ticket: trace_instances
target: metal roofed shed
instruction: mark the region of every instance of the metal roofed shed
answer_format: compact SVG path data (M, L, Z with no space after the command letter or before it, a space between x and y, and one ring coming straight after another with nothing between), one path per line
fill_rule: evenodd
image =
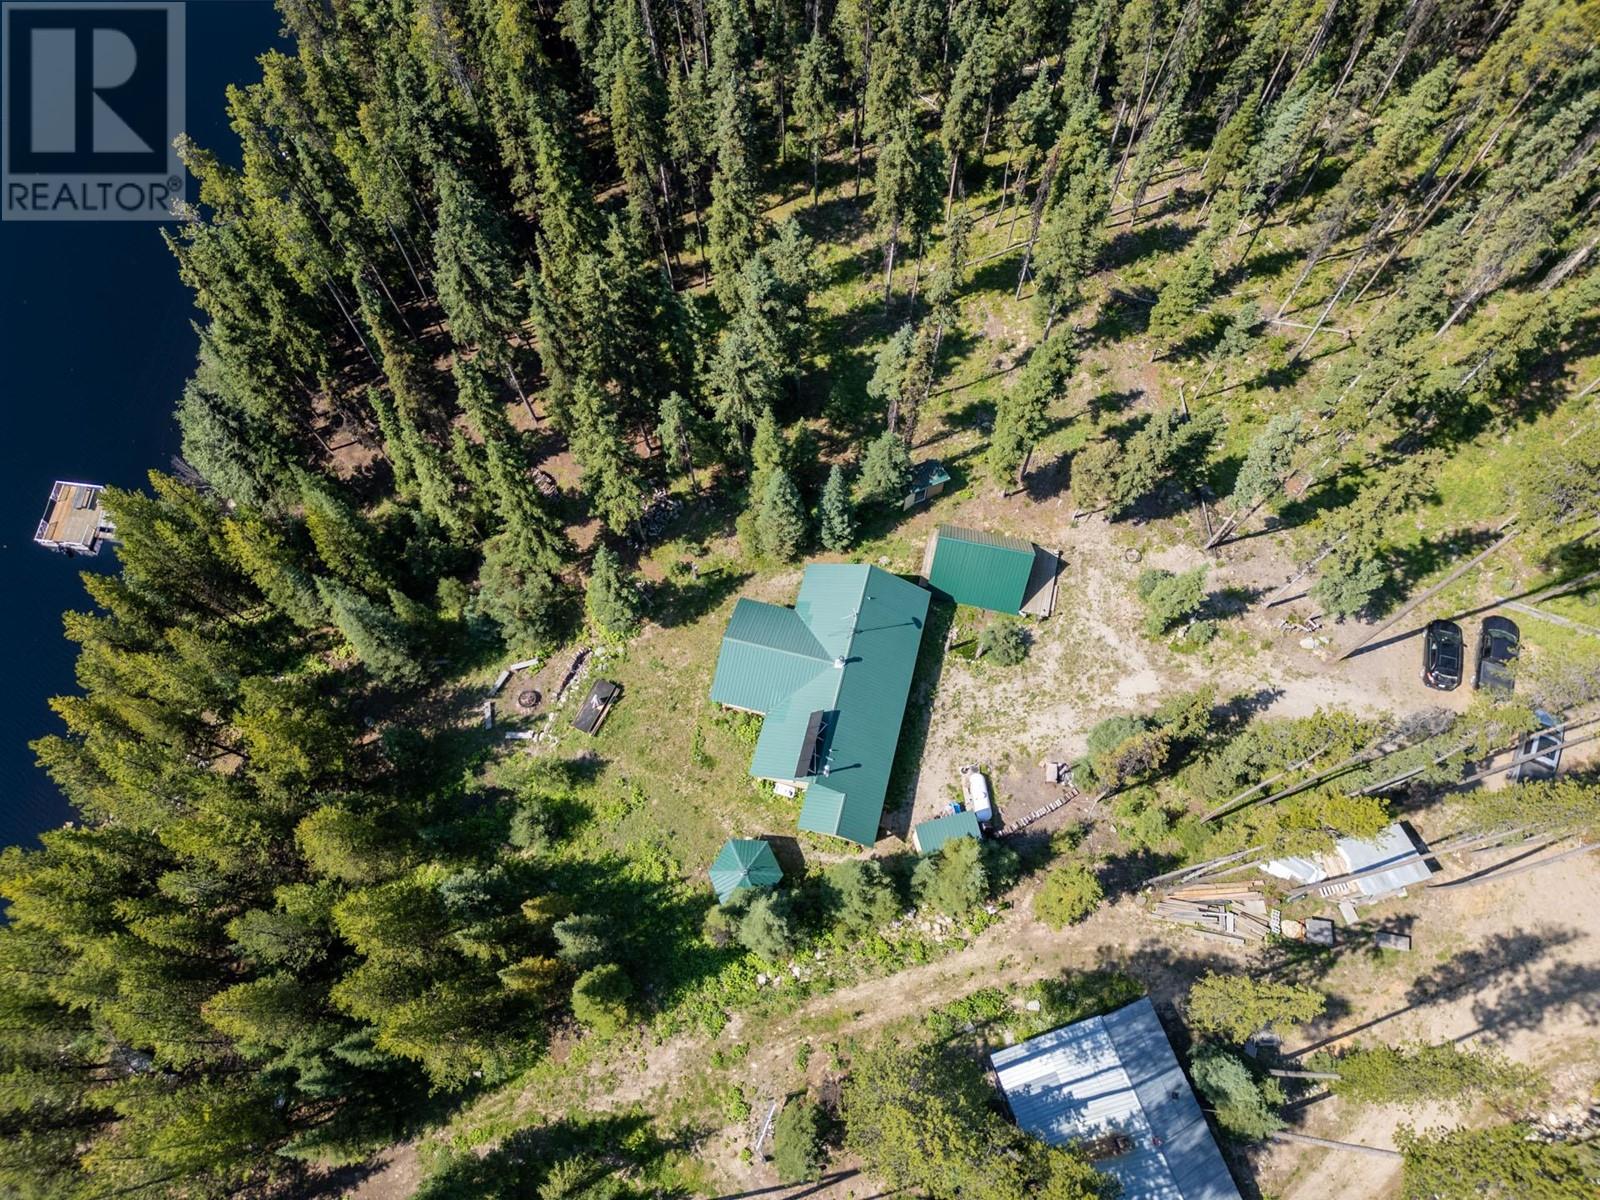
M929 537L922 566L922 576L931 588L961 604L1013 615L1049 616L1054 604L1059 556L1028 541L941 523Z
M730 839L723 846L709 868L709 877L720 903L725 903L738 891L776 885L784 875L768 842L760 839Z
M620 685L608 680L597 680L587 695L572 723L575 728L591 735L596 733L621 693Z
M1115 1011L1057 1029L992 1054L990 1060L1018 1126L1057 1147L1091 1142L1118 1155L1097 1158L1096 1169L1115 1178L1121 1186L1121 1200L1241 1200L1238 1192L1148 997Z
M964 837L981 838L981 830L976 814L969 811L962 811L919 823L912 831L912 845L921 855L933 855L951 841Z
M40 521L33 539L40 546L70 555L97 555L103 542L114 537L115 527L98 502L104 489L101 485L57 480L52 487L44 514Z
M1366 875L1352 881L1357 889L1366 897L1376 899L1402 890L1408 885L1426 881L1434 872L1425 859L1426 846L1414 841L1406 826L1395 822L1383 830L1373 840L1365 841L1346 837L1338 841L1337 848L1352 874L1391 863L1399 863L1389 869Z
M903 509L908 510L942 493L951 479L949 472L939 460L930 459L914 465L910 485L902 504Z
M1427 860L1427 846L1415 838L1407 826L1394 822L1369 840L1346 837L1338 839L1332 852L1315 858L1287 856L1261 864L1262 871L1329 898L1353 896L1371 900L1378 900L1400 891L1411 884L1425 882L1434 872Z
M794 608L741 598L736 604L720 649L711 691L713 702L764 715L749 774L804 791L798 827L868 845L876 842L890 774L930 599L924 588L875 567L855 564L813 564L806 569Z

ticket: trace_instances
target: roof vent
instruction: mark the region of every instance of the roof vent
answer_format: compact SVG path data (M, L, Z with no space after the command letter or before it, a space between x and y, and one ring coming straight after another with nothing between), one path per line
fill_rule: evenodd
M834 659L833 666L837 669L842 669L846 666L847 660L845 656L841 655Z

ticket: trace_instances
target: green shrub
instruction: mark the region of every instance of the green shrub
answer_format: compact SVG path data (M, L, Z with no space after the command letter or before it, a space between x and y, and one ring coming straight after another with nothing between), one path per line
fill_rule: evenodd
M1036 893L1033 902L1033 910L1036 917L1048 926L1058 930L1085 918L1098 908L1103 898L1103 891L1098 879L1091 869L1082 863L1072 863L1053 870Z
M774 1163L780 1182L788 1184L819 1179L828 1158L824 1142L827 1126L826 1118L818 1105L802 1099L789 1102L777 1118L773 1132Z
M1186 1008L1190 1024L1202 1032L1217 1034L1240 1044L1268 1026L1292 1026L1311 1020L1321 1014L1326 1004L1325 997L1315 989L1300 985L1274 982L1245 975L1208 973L1189 992Z
M978 643L978 655L1003 666L1014 666L1020 664L1027 656L1029 645L1029 633L1019 620L1011 618L999 620L987 626L980 635Z
M1205 583L1208 567L1202 566L1180 574L1160 569L1150 569L1143 572L1137 581L1136 590L1146 609L1144 632L1151 637L1159 637L1182 623L1199 610L1205 599Z
M1191 1076L1196 1087L1214 1109L1218 1123L1225 1132L1243 1141L1259 1141L1285 1126L1275 1110L1284 1100L1281 1088L1275 1081L1258 1077L1241 1057L1215 1046L1201 1046L1191 1059Z
M738 939L748 950L770 963L776 963L789 955L794 948L797 934L792 902L787 893L764 890L752 897L739 924Z
M634 990L631 982L621 967L614 964L604 964L581 974L573 986L572 1005L574 1016L583 1024L601 1035L610 1035L619 1031L631 1017Z

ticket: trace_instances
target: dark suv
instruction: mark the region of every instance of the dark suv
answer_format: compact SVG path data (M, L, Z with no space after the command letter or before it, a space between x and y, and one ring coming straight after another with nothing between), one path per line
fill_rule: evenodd
M1500 616L1491 616L1483 620L1478 643L1475 687L1502 696L1510 696L1514 687L1512 668L1520 652L1520 631L1515 622Z
M1426 626L1422 680L1427 687L1446 691L1455 689L1462 681L1464 665L1464 638L1459 626L1450 621L1436 620Z

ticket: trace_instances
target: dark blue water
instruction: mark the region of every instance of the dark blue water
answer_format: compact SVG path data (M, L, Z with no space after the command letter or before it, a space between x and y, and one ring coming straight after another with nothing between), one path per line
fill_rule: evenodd
M70 817L67 803L36 765L28 741L61 728L46 700L74 688L74 649L61 635L61 612L87 606L78 571L114 569L114 556L104 550L97 559L69 559L33 546L31 540L54 478L136 487L151 468L167 469L179 441L171 411L192 368L197 343L189 322L198 317L154 222L0 223L0 590L0 845L24 844ZM267 0L198 0L187 5L187 116L190 135L229 158L236 152L224 109L224 87L256 78L255 57L276 43L280 20Z

